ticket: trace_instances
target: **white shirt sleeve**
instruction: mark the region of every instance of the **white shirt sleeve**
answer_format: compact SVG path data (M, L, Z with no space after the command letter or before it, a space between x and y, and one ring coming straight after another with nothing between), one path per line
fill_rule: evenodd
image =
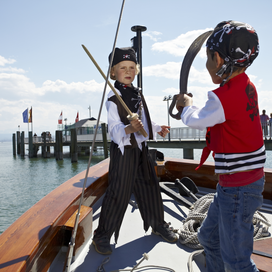
M219 124L225 122L225 116L223 107L219 99L215 93L211 91L209 92L208 93L208 99L204 107L199 109L195 106L189 106L184 108L182 114L181 113L181 118L184 124L190 127L198 129L203 130L208 127L211 127L217 124Z
M151 120L152 125L153 135L153 140L155 140L156 142L157 138L157 133L161 131L162 130L161 126L156 123L152 121Z

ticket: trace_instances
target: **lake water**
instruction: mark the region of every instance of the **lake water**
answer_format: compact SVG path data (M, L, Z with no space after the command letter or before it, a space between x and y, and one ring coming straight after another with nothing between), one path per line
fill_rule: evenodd
M69 156L69 147L64 147L64 159L58 162L54 157L43 159L39 153L37 158L33 158L29 159L26 155L24 159L19 155L13 156L11 142L0 142L0 214L0 234L20 216L43 197L67 180L86 169L88 164L89 156L78 156L78 163L71 163L71 160ZM183 149L157 149L163 153L165 157L183 158ZM97 151L92 158L92 165L93 165L104 159L103 156L103 150ZM272 151L267 151L267 159L265 167L272 168ZM197 149L193 151L195 160L199 160L202 151ZM213 161L212 157L210 156L207 161Z

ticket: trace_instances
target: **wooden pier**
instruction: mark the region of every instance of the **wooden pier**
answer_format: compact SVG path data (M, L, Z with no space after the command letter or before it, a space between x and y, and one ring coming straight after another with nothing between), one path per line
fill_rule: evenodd
M71 129L71 135L63 137L63 131L59 130L55 131L55 140L45 134L42 137L32 136L32 132L29 132L28 138L24 138L24 132L20 132L14 133L12 138L13 144L13 155L16 155L16 146L17 148L17 154L24 158L25 154L25 146L28 145L28 155L30 158L37 157L37 152L41 149L43 159L44 158L48 158L52 155L58 160L63 160L63 146L70 146L70 152L71 162L78 162L78 153L83 152L88 155L92 146L93 142L89 135L76 135L76 129ZM203 149L206 145L203 135L198 135L190 139L173 138L165 139L158 137L157 141L148 141L148 146L155 149L162 148L170 148L175 149L179 148L183 149L183 159L194 159L194 149ZM107 134L105 124L102 124L102 133L97 134L96 140L94 144L94 150L98 147L102 147L104 151L104 157L108 158L108 152L111 140ZM272 150L272 140L264 140L266 150ZM175 137L174 133L171 134ZM53 153L51 148L53 148Z

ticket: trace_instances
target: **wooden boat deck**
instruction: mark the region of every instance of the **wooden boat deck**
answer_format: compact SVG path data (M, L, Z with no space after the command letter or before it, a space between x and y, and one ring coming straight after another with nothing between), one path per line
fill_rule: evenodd
M64 266L67 248L71 235L75 213L78 207L85 175L85 170L60 186L43 198L24 214L0 236L0 272L6 272L33 271L31 272L62 271ZM138 209L129 204L124 222L121 228L119 240L108 263L104 265L105 271L130 268L140 261L144 253L149 254L149 261L145 260L140 266L151 265L157 265L169 267L177 271L187 271L187 261L192 249L178 244L169 244L149 231L144 233L142 222ZM101 201L101 197L104 193L107 186L108 174L107 174L109 160L105 160L90 168L83 203L75 250L75 254L80 257L71 265L74 270L79 272L96 271L106 256L98 255L91 244L92 233L98 223ZM194 170L198 162L189 160L166 159L167 161L159 164L156 170L161 180L173 181L177 178L188 176L199 186L211 189L215 188L216 182L216 177L213 172L213 163L207 163L196 172ZM173 227L178 229L181 225L181 221L187 216L188 209L162 193L165 209L165 218L167 222L171 222ZM254 255L254 260L261 271L272 271L272 258ZM265 169L268 182L265 187L264 196L271 203L272 197L272 170ZM254 244L258 250L271 254L272 239L266 239ZM196 258L193 271L205 271L204 259L201 255ZM268 212L267 217L272 223L272 215Z
M129 203L121 228L118 243L114 244L114 238L112 237L111 242L113 253L110 255L101 255L96 252L92 244L92 239L90 239L77 260L71 267L73 271L77 272L96 271L105 259L109 256L109 260L104 266L105 271L123 271L120 269L128 269L129 272L142 258L144 253L148 253L149 259L142 262L138 267L149 266L153 266L153 270L141 270L144 271L172 271L170 270L161 270L158 266L170 268L177 272L187 271L187 261L190 254L194 250L179 243L171 244L165 241L159 236L152 234L150 229L145 233L139 210ZM166 222L171 222L171 226L178 230L181 226L181 222L186 216L189 210L182 205L177 203L172 199L166 195L162 194L165 212L165 218ZM201 271L206 271L205 266L205 261L202 254L197 258L197 262L193 264L194 272ZM100 204L94 206L94 214L93 229L97 228L100 211ZM59 260L53 264L51 271L60 271L62 268ZM65 255L65 251L63 251L62 260ZM99 208L96 211L96 206Z
M143 223L138 209L129 203L121 228L118 243L114 244L114 239L112 236L111 243L114 252L110 255L101 255L96 252L92 243L91 236L89 241L81 253L79 258L72 264L71 269L75 272L98 271L98 269L108 256L109 260L103 267L105 272L120 271L129 271L141 261L144 253L148 253L149 259L142 262L139 267L148 266L141 271L169 271L184 272L188 271L187 264L190 254L195 250L179 243L173 244L168 243L158 236L152 234L150 229L145 233L143 229ZM165 214L165 218L166 222L170 222L174 229L179 229L181 226L181 221L186 218L189 210L183 205L178 203L162 192ZM270 272L272 265L272 259L265 257L253 254L253 258L260 270ZM205 261L203 254L197 256L192 263L193 272L206 272ZM94 206L94 214L93 229L97 228L100 211L100 202ZM269 250L264 250L263 243L264 240L255 243L254 249L267 252L272 252L271 242L266 246ZM66 254L64 249L62 255L59 260L54 263L50 271L60 271L62 268L61 261ZM272 223L272 214L263 213ZM165 267L173 269L167 270L159 269L159 267ZM193 201L189 197L188 201ZM207 191L212 193L212 190Z

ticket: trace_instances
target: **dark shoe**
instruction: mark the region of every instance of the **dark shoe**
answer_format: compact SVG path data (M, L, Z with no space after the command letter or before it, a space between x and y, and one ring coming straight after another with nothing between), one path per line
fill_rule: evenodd
M112 250L110 244L110 239L108 237L104 236L105 237L97 238L93 237L93 242L92 242L94 246L96 251L100 254L108 255L112 253Z
M159 224L155 232L152 228L152 232L157 235L160 235L163 239L167 241L167 242L174 243L178 240L178 238L175 234L172 227L170 227L170 224L172 223L165 223L163 224Z

